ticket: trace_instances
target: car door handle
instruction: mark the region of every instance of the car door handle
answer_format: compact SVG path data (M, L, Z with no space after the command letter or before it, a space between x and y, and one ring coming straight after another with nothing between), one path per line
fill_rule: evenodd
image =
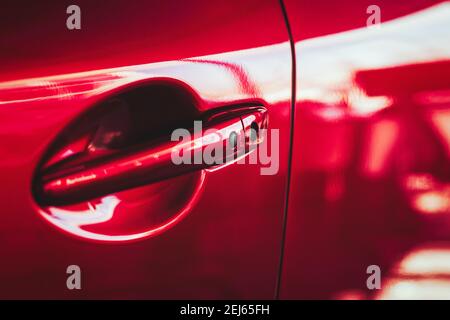
M264 140L263 129L267 128L267 113L265 108L255 106L211 114L202 119L202 132L196 132L192 128L184 130L190 133L193 138L187 141L172 141L171 137L161 138L130 149L124 148L117 150L100 153L92 151L90 140L93 135L87 138L83 137L71 144L70 148L62 147L60 152L55 152L56 160L51 157L47 164L42 165L43 170L38 176L37 191L42 203L50 205L69 204L132 188L214 166L219 166L234 161L251 152ZM219 148L223 151L220 161L211 162L204 158L206 147L210 150ZM58 159L58 154L69 148L72 153L75 148L79 156L72 160ZM189 154L190 161L179 163L173 163L173 153L180 155Z

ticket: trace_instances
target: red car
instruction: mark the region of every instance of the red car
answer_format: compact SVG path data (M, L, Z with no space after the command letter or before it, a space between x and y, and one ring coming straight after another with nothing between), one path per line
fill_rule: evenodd
M0 299L409 299L450 298L450 2L429 0L331 1L319 0L173 1L75 1L2 2L0 25Z

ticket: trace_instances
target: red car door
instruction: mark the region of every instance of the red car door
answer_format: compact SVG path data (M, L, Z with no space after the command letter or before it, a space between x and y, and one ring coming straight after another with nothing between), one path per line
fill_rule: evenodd
M450 290L448 279L449 261L449 147L450 11L449 3L440 1L306 1L284 0L295 44L296 71L295 127L293 140L292 171L280 292L280 297L286 299L313 298L448 299ZM377 288L368 288L367 281L375 267L381 271L381 285Z
M77 1L80 15L80 28L67 28L67 21L72 14L70 1L2 4L0 56L0 212L0 298L274 298L279 268L286 190L290 127L292 59L288 33L281 5L277 0L212 2L200 1L133 2L115 1ZM245 126L246 119L261 119L270 132L262 143L268 147L269 161L254 164L244 161L179 173L173 172L164 157L167 153L166 137L176 128L191 128L195 119L204 118L223 129L230 125ZM81 290L68 290L66 282L73 264L81 270Z

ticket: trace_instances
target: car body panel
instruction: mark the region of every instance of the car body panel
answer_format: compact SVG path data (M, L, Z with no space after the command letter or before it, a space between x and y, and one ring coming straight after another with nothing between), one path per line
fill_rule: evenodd
M67 7L73 3L67 0L54 2L5 1L2 5L3 16L0 22L0 217L0 298L81 299L220 299L379 298L384 299L442 297L449 292L449 149L450 10L448 1L422 0L378 1L382 25L367 25L374 8L370 0L353 0L344 2L281 0L211 2L205 0L126 3L122 1L76 1L81 10L81 30L67 30ZM124 190L75 204L49 205L35 192L42 170L61 155L54 152L67 131L96 113L107 112L108 101L131 95L143 88L160 88L138 101L148 118L137 120L155 131L186 117L185 102L201 115L261 107L268 112L269 129L279 129L278 152L271 153L275 174L262 174L263 165L232 163ZM67 289L67 267L75 264L81 268L82 290ZM368 290L368 266L381 267L383 290ZM70 153L78 146L69 144ZM167 102L178 101L176 107Z
M311 3L285 0L295 42L297 72L296 87L295 128L293 142L292 168L280 297L285 299L314 298L408 298L408 282L415 278L396 274L403 257L414 251L417 246L432 240L449 240L441 234L448 224L442 225L439 231L429 227L423 207L417 207L415 191L410 182L430 179L430 192L436 192L436 205L428 204L435 221L441 221L449 213L445 203L449 175L448 140L448 124L442 125L449 113L449 25L450 17L449 4L430 1L382 1L377 4L381 11L381 24L367 27L366 22L372 13L365 10L373 3L369 1L349 1L345 3L318 1ZM404 277L394 289L395 295L385 295L385 290L369 290L366 282L370 275L366 269L372 265L380 267L383 287L387 292L391 277ZM414 297L424 297L446 281L437 281L438 285L422 291L420 285L411 289ZM441 120L441 125L435 125L430 115L436 113Z
M0 168L2 179L0 194L2 222L0 228L1 246L0 297L5 298L237 298L273 298L278 274L287 170L291 87L291 51L285 21L278 1L251 2L229 1L218 6L207 1L193 3L173 1L142 3L130 6L122 1L98 2L77 2L81 9L83 22L81 30L69 31L65 26L67 2L6 6L9 16L17 18L4 20L3 37L8 41L1 55L3 67L0 86ZM164 185L172 194L191 199L182 220L156 236L136 242L111 244L88 240L63 231L43 220L42 209L32 194L33 177L51 143L66 126L97 103L118 92L156 81L163 81L184 89L195 99L198 110L202 112L222 107L259 102L267 108L271 127L280 129L279 174L262 176L259 166L233 164L216 171L204 172L199 189L191 195L175 184ZM82 272L82 290L68 290L66 286L68 265L79 265ZM158 101L148 101L150 108L158 108ZM139 196L139 191L131 192L131 198Z

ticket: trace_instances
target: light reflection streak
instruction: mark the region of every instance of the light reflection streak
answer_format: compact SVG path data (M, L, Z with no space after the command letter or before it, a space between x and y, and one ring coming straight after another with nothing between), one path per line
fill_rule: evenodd
M433 279L409 280L396 279L388 282L385 289L377 297L377 299L382 300L448 300L450 296L450 281L445 281Z
M388 162L389 156L392 152L399 134L399 128L397 123L392 120L386 119L373 124L369 130L369 135L366 152L364 152L365 160L362 165L364 174L371 177L377 177L384 173Z
M364 28L302 41L296 43L297 67L299 78L297 82L297 101L304 102L312 101L321 103L325 105L348 106L345 111L354 116L368 116L391 105L390 97L382 96L367 96L354 82L355 73L362 70L375 70L395 66L445 60L450 57L450 47L447 42L450 37L450 30L447 26L450 13L450 3L446 2L411 15L384 23L381 28L377 29ZM424 34L424 30L433 30L433 36L429 36L429 31Z
M128 201L126 200L120 200L117 196L113 195L106 196L100 199L100 203L96 205L90 202L85 202L89 209L79 210L67 210L56 207L50 207L39 210L40 214L46 221L69 234L86 239L104 242L122 242L133 241L150 237L155 236L169 229L179 222L187 213L191 211L198 200L200 192L205 180L206 173L201 171L193 192L189 200L182 209L161 225L155 226L149 226L146 231L133 233L129 232L122 234L111 234L105 233L104 229L95 233L95 226L107 222L109 223L115 221L115 213L120 207L119 205ZM90 231L83 228L87 226L91 226ZM145 214L150 215L154 213L145 211ZM131 192L135 191L132 189L126 192ZM142 229L146 226L138 226Z
M447 248L431 247L429 248L419 248L413 251L404 258L400 263L397 273L404 276L409 275L433 276L442 275L450 276L450 249Z
M440 182L430 174L409 174L404 178L403 187L407 195L410 199L409 201L414 209L420 213L427 214L450 214L450 184Z
M413 201L413 205L415 209L423 213L428 214L435 214L439 213L444 214L450 214L450 186L449 186L443 190L438 190L421 193L415 196Z
M442 110L435 110L431 112L431 121L439 134L442 140L442 144L446 150L447 156L450 160L450 102L449 100L448 109ZM448 97L450 101L450 91Z
M408 254L399 262L398 266L385 282L380 293L376 295L377 299L403 299L407 300L412 299L444 299L448 300L450 296L450 249L447 247L442 247L438 244L429 244L428 246L420 247L413 250Z
M90 97L133 83L145 80L160 78L171 78L188 83L192 87L199 88L205 99L220 99L224 98L236 100L255 97L259 92L264 92L268 101L276 102L288 100L291 94L290 85L281 75L289 74L290 60L288 55L289 41L277 44L260 47L174 61L161 62L80 72L69 74L11 81L0 83L0 105L30 102L67 99L78 99ZM271 81L266 81L267 74L257 79L250 79L248 74L258 74L266 60L286 61L270 75ZM18 89L22 91L23 98L12 98ZM209 74L208 81L203 78L204 74ZM281 56L286 53L286 57ZM274 82L274 77L278 79ZM22 89L26 86L27 90Z

